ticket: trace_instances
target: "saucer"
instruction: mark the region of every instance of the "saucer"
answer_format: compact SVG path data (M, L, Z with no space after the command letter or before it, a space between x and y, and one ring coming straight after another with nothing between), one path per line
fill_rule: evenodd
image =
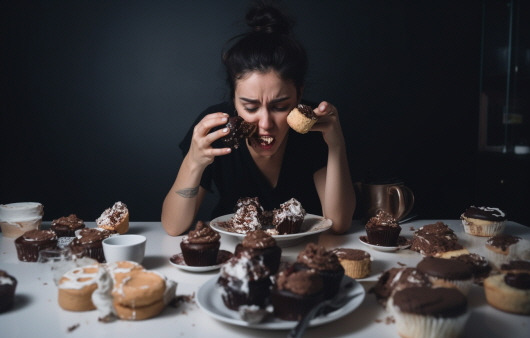
M170 264L178 268L186 271L195 272L201 272L212 271L220 268L223 263L230 259L234 255L230 252L225 250L219 250L217 258L217 264L209 266L190 266L185 263L182 253L179 253L172 256L169 259Z
M367 236L360 236L359 238L362 244L363 244L375 250L385 252L394 252L400 250L407 249L411 245L410 243L405 237L401 236L398 237L398 245L396 246L385 246L370 244L368 241Z

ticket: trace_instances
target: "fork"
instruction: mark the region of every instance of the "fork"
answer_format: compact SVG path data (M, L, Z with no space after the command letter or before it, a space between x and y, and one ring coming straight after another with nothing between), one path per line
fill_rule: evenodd
M307 328L311 320L317 316L322 313L328 313L332 311L340 308L356 297L363 294L363 292L358 292L343 298L336 297L332 299L324 301L318 304L309 311L288 334L288 338L300 338L303 334Z

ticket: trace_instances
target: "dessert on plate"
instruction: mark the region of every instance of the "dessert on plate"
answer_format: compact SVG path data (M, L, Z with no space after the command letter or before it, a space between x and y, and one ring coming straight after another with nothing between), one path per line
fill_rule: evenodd
M269 269L271 275L276 274L279 268L282 250L277 244L275 239L273 237L262 230L254 230L247 233L242 242L236 245L235 252L236 256L245 251L253 258L262 260L264 265Z
M394 247L398 245L398 238L401 231L401 228L396 219L394 218L388 213L382 210L377 212L376 216L370 218L365 226L368 241L370 244L382 246Z
M217 258L220 246L220 235L203 222L199 220L196 225L195 229L190 231L187 236L184 236L180 244L181 249L184 261L189 266L211 266L217 264Z
M364 278L370 275L371 269L371 257L369 253L363 250L347 248L336 248L331 251L338 257L340 263L343 267L346 275L352 278L356 279L360 278Z
M302 206L300 202L294 198L291 199L281 204L278 208L273 210L272 224L278 233L279 234L288 234L299 233L305 217L306 213Z

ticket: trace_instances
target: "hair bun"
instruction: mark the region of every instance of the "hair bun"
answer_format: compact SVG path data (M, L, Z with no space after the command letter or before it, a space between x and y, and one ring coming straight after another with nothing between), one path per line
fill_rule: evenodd
M258 5L258 6L250 9L246 16L247 25L255 32L289 34L291 31L292 21L287 17L277 8L267 5Z

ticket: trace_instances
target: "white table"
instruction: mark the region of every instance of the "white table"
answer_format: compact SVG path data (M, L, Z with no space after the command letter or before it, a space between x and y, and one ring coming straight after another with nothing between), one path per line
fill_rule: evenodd
M76 313L62 310L57 303L57 289L48 270L39 264L18 261L13 239L3 238L0 234L0 268L17 278L16 305L11 311L0 315L0 336L5 337L113 337L208 337L214 335L218 337L285 337L288 331L257 330L223 323L208 316L195 303L185 303L178 308L168 307L157 317L143 321L117 321L110 323L100 323L96 311ZM148 269L158 271L178 283L177 295L190 295L196 292L201 285L218 274L218 270L213 272L193 273L182 271L169 264L169 257L179 252L181 237L171 237L165 234L159 222L131 222L130 232L147 236L146 256L143 265ZM333 322L308 329L306 337L339 337L343 336L376 337L398 337L396 330L389 316L375 300L373 294L367 293L363 303L351 313ZM365 234L364 227L355 221L349 234L337 236L327 232L307 237L298 245L282 249L285 260L294 259L307 242L314 241L328 248L347 247L367 250L373 257L372 276L360 282L368 291L382 271L401 264L415 266L421 259L420 254L407 250L391 253L375 251L364 246L359 240L359 236ZM504 313L487 305L482 287L473 286L468 297L471 314L462 336L513 337L527 337L530 330L530 317ZM469 251L483 254L485 239L464 234L460 222L456 220L441 220L456 231L460 241ZM508 222L505 232L530 240L530 229L516 223ZM402 224L402 235L410 238L413 230L425 224L434 223L434 220L418 220ZM221 249L233 251L238 239L224 234L221 239ZM75 330L67 331L73 325L79 325ZM94 223L87 223L87 227L94 227Z

